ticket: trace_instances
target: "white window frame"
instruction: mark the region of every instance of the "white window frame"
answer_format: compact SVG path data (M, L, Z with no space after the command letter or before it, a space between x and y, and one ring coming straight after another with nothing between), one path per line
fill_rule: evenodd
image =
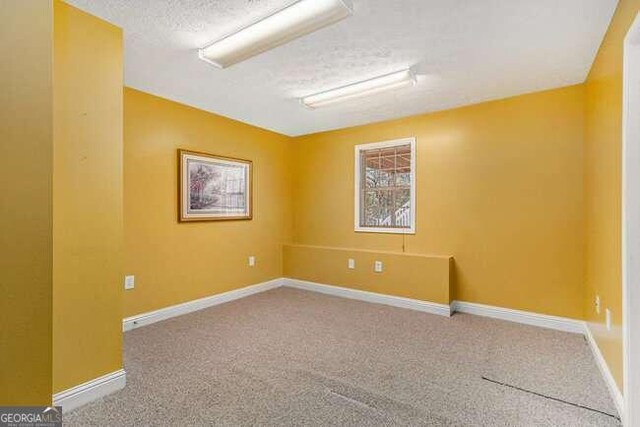
M405 138L357 145L355 147L354 205L354 230L357 232L380 233L405 234L415 234L416 212L416 137ZM370 227L360 226L360 202L361 170L360 157L362 151L374 149L394 147L401 145L410 145L411 155L411 160L410 164L411 170L410 203L410 215L411 219L409 228Z

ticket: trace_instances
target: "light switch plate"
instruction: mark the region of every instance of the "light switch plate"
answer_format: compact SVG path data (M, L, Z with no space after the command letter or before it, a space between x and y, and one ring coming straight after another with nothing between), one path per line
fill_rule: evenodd
M595 310L597 314L600 314L601 310L601 303L600 296L598 295L596 295L595 300Z
M374 271L378 273L381 273L383 270L383 265L382 261L375 261L374 264Z
M126 275L124 281L124 289L127 290L134 289L135 285L135 276L131 275Z
M256 261L255 256L249 256L248 259L248 265L252 267L255 266Z
M349 260L348 258L348 268L351 269L355 269L355 260L350 258Z

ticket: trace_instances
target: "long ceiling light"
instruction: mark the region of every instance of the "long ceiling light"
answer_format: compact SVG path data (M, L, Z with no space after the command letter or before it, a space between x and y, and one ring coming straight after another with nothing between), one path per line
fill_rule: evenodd
M339 102L370 95L380 92L403 87L415 84L415 77L413 73L410 69L403 70L337 88L304 97L301 100L302 104L310 108L316 108Z
M349 0L299 0L282 9L214 42L199 50L199 57L204 60L220 68L224 68L259 54L348 17L353 11Z

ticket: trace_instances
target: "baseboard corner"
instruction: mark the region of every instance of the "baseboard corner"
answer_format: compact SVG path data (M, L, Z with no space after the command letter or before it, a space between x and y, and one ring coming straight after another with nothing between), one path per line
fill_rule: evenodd
M620 416L624 418L624 400L623 395L619 388L599 347L592 332L588 322L583 322L584 326L584 335L594 356L597 365L601 373Z
M63 413L65 413L122 389L126 386L126 373L124 369L121 369L99 377L63 391L56 393L52 396L53 406L62 406Z

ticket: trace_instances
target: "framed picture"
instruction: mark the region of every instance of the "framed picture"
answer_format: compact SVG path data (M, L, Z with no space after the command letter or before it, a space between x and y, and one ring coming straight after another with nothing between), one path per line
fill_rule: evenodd
M231 158L184 150L178 150L179 164L179 221L247 220L252 219L252 161Z

